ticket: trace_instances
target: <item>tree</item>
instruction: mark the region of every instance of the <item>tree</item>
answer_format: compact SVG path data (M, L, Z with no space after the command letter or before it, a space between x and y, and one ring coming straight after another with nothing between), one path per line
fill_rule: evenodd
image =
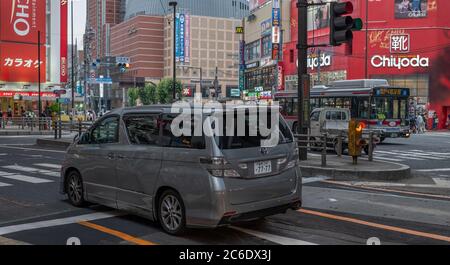
M172 100L173 91L172 93L173 80L169 78L166 78L161 80L157 87L157 98L159 103L164 104L170 103L174 100ZM179 99L182 92L182 85L180 81L176 81L176 94Z
M129 102L130 106L136 106L137 104L138 98L140 101L143 105L147 105L156 104L158 99L157 96L157 89L155 84L148 84L144 87L136 88L130 88L128 91Z
M138 98L139 98L139 88L130 88L128 91L128 97L129 105L132 106L136 106Z

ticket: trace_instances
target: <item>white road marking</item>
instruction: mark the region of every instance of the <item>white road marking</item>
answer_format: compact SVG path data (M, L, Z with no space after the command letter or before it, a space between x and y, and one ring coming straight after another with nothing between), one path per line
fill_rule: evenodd
M450 182L446 183L442 182L438 183L435 178L434 180L436 184L410 184L400 183L380 182L350 182L350 184L356 187L405 187L426 188L450 188Z
M379 154L384 155L391 155L396 157L397 158L412 160L423 161L427 160L426 159L417 157L413 155L405 154L396 153L392 152L384 151L375 151L375 155ZM376 159L376 156L375 157Z
M231 226L231 228L250 235L263 239L282 245L317 245L317 244L301 240L275 235L262 232L248 229L239 227Z
M43 179L39 178L22 175L1 175L0 177L3 178L10 179L14 180L21 181L34 184L49 183L54 182L51 180Z
M441 187L450 188L450 179L444 178L433 178L433 179L437 186Z
M434 169L424 169L416 170L419 172L446 172L450 171L450 168L436 168Z
M0 182L0 187L4 187L13 186L11 184Z
M375 156L375 158L373 159L378 160L382 160L394 162L402 162L405 160L391 158L379 156Z
M335 202L339 201L338 200L331 198L329 198L329 201L334 203Z
M58 172L47 170L43 170L35 168L30 167L26 167L17 165L10 165L8 166L3 166L2 168L19 171L31 173L36 173L48 176L56 177L60 177L60 173Z
M51 227L71 224L78 223L84 221L92 221L114 217L119 216L124 214L117 211L110 211L112 212L95 213L83 215L51 220L22 224L3 227L0 227L0 236L14 233L19 232L31 230Z
M41 163L39 164L34 164L32 165L43 167L49 168L56 169L60 170L61 169L61 165L55 164L45 163Z

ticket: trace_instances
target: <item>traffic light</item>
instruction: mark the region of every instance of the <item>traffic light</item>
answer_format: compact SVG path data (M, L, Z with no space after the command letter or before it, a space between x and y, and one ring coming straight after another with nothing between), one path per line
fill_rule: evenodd
M121 73L125 73L130 67L130 64L126 63L118 63L117 66L118 66Z
M363 129L365 128L365 124L361 122L357 122L354 118L349 122L348 135L348 147L349 155L353 157L353 161L355 165L357 162L357 157L361 155L363 148L367 145L367 141L366 140L362 138Z
M358 31L362 29L363 25L362 20L359 18L354 19L350 16L343 16L348 15L353 12L353 4L348 1L343 2L334 2L330 3L330 45L334 46L338 46L344 43L348 43L352 41L353 37L353 31Z

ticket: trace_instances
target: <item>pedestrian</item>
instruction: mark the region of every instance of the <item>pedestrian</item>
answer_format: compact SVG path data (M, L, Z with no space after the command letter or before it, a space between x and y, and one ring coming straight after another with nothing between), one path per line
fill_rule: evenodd
M446 125L449 130L450 130L450 114L447 116L447 120Z
M12 110L11 106L8 106L7 113L7 125L9 121L12 121Z
M423 117L419 114L417 117L416 121L418 129L418 134L425 133L424 122Z
M437 130L439 122L439 119L436 113L434 113L433 116L433 130Z

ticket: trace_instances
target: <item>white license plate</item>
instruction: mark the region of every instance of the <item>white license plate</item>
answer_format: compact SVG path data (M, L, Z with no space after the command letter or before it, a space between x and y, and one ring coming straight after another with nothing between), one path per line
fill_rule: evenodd
M391 134L391 137L394 138L398 138L398 134Z
M256 162L254 165L254 174L256 175L267 174L272 172L272 166L271 161L264 161L262 162Z

